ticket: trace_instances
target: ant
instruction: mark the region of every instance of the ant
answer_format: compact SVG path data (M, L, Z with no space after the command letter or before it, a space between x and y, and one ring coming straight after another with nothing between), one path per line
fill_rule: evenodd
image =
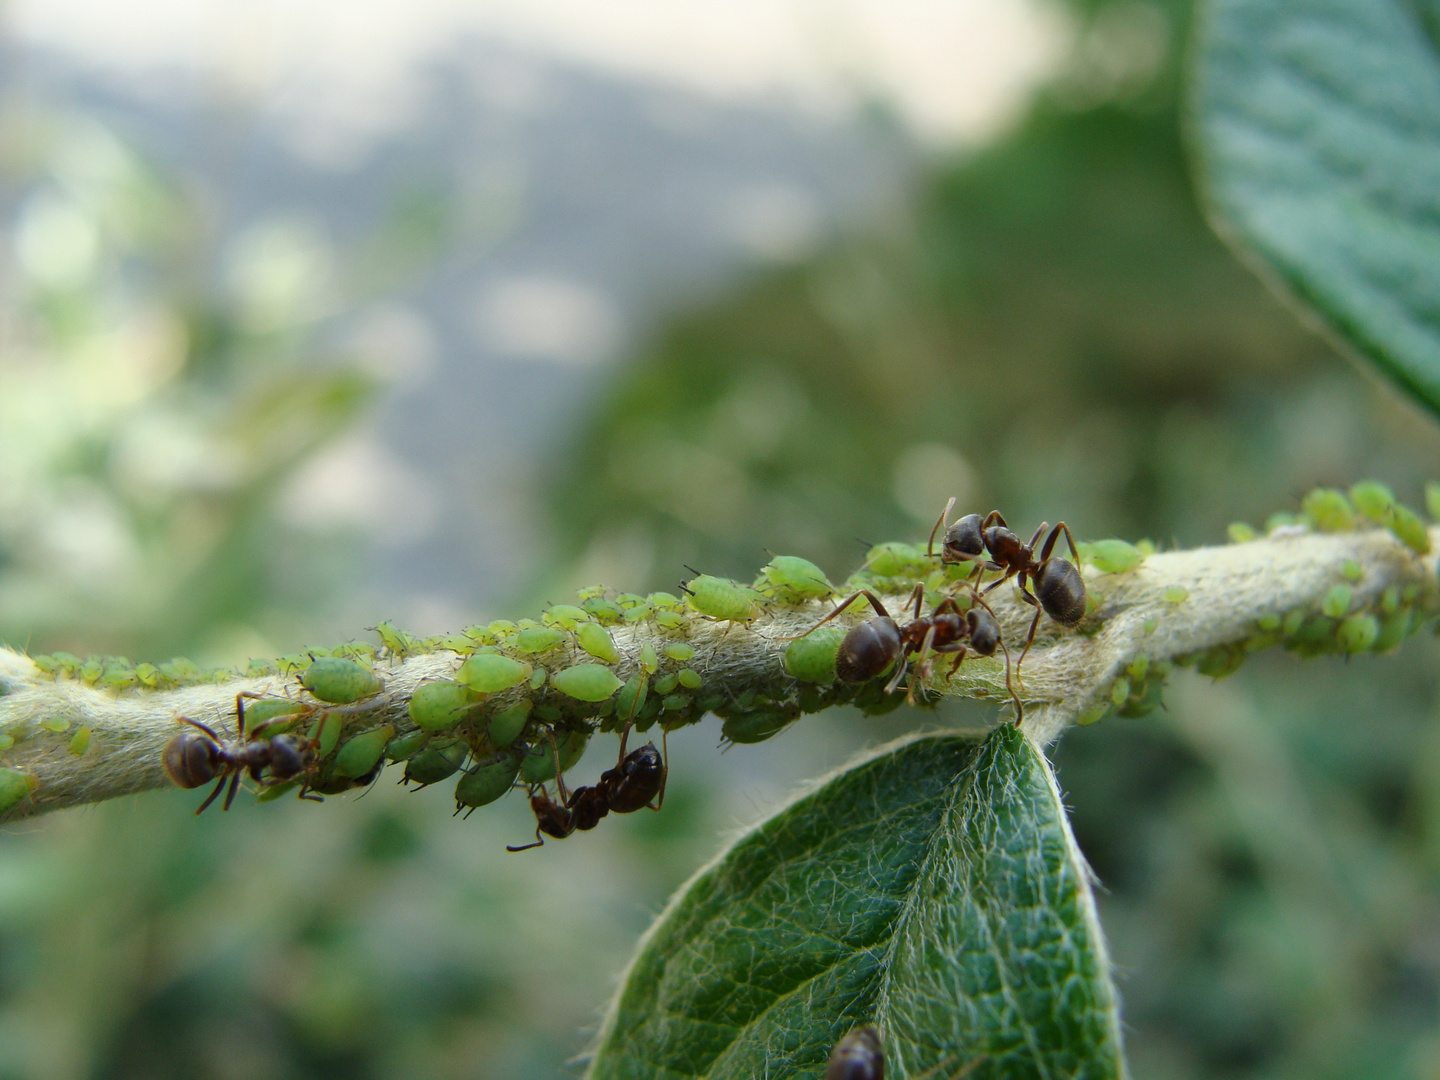
M992 511L982 520L978 514L970 514L946 526L940 557L944 565L974 560L982 570L1003 572L1003 576L979 592L972 580L972 589L977 597L994 590L1012 577L1017 577L1021 599L1037 609L1016 669L1017 674L1033 641L1042 611L1064 627L1074 628L1086 614L1087 592L1077 565L1081 561L1069 527L1062 520L1049 532L1037 560L1034 551L1049 524L1042 521L1028 543L1022 543L998 511ZM1051 555L1062 533L1075 562ZM952 497L931 535L931 554L935 536L956 501ZM989 551L989 561L982 558L982 548ZM1027 578L1034 592L1026 589Z
M907 657L917 653L922 661L914 676L922 680L929 676L933 654L957 654L945 678L953 677L968 653L992 657L998 647L1005 652L1007 688L1016 707L1016 724L1023 718L1023 707L1011 684L1009 655L992 609L976 594L976 605L963 613L953 595L942 600L929 617L922 617L925 586L918 582L904 608L914 605L914 618L902 628L875 594L865 589L853 594L798 638L805 636L837 616L863 595L877 614L852 628L842 640L836 659L836 675L841 682L860 683L877 677L898 661L895 672L884 692L894 692L904 675ZM912 677L910 692L915 688Z
M285 716L258 726L248 739L226 740L205 724L187 717L178 717L179 722L190 726L179 732L167 743L162 755L162 765L169 779L180 788L193 789L218 778L216 786L196 811L197 815L204 812L230 781L222 809L228 811L234 799L242 774L248 771L252 779L267 786L288 781L313 768L316 758L315 743L298 735L283 733L267 739L259 734L267 727L293 719ZM243 693L236 698L238 729L244 733Z
M587 831L594 828L609 813L631 813L645 807L657 811L662 808L668 771L664 756L652 743L625 754L630 726L627 722L621 741L617 766L604 772L595 786L584 786L568 792L558 768L559 755L552 730L550 736L557 762L556 783L559 801L550 798L543 785L531 791L530 804L537 821L536 839L533 843L517 846L507 846L507 851L519 852L543 845L542 833L556 839L564 839L576 830ZM668 734L662 738L662 744L668 740Z
M878 1030L872 1025L865 1025L854 1029L836 1043L828 1060L824 1080L885 1080L885 1058ZM984 1059L975 1058L949 1079L959 1080ZM930 1078L953 1059L948 1056L918 1079Z

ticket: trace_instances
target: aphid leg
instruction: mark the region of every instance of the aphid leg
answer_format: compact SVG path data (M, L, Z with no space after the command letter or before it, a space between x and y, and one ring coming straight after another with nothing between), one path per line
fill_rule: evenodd
M553 728L548 728L547 733L551 743L556 767L555 779L557 786L557 792L562 805L568 809L571 805L571 795L566 789L561 772L561 761L558 749L558 745Z
M956 502L956 498L952 496L947 503L930 535L927 547L927 557L934 557L933 547L934 537L942 530L942 525L948 531L948 515Z
M880 600L870 590L862 590L853 594L841 603L830 613L801 634L780 638L779 641L789 641L804 637L840 614L853 603L862 596L866 598L879 615L888 618L889 614Z

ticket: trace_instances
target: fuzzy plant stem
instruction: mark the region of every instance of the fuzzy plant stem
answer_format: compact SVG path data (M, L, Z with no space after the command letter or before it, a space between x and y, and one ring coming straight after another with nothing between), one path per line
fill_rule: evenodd
M1052 741L1074 722L1092 719L1124 699L1118 689L1198 656L1235 655L1305 634L1305 627L1328 619L1331 637L1350 612L1377 625L1401 594L1409 629L1437 606L1436 555L1420 556L1385 528L1323 533L1292 527L1244 543L1152 554L1130 570L1108 573L1083 567L1093 609L1077 630L1066 630L1044 616L1016 687L1025 704L1024 730L1040 745ZM45 674L25 655L0 649L0 736L14 740L0 755L0 793L23 783L23 797L12 795L0 822L168 786L161 755L183 716L202 722L227 738L236 738L236 694L312 701L293 673L159 690L112 691ZM610 668L623 681L640 670L642 649L683 641L694 650L684 667L702 676L708 700L741 701L763 688L762 701L783 703L802 688L782 667L788 639L803 633L834 608L833 601L769 604L750 623L715 621L687 610L683 626L661 629L648 620L610 630L618 656ZM415 728L407 706L415 689L427 681L453 678L462 660L454 651L440 650L374 662L384 693L343 710L345 737L390 724L399 736ZM1008 702L1005 664L997 658L969 658L948 681L949 657L939 657L928 683L938 693ZM1020 602L1011 584L988 594L1013 660L1018 658L1035 609ZM913 579L870 583L897 619ZM592 660L569 641L539 660L551 670ZM843 631L874 614L858 601L830 624ZM821 706L855 699L858 689L839 684L823 691ZM1359 647L1394 646L1361 625ZM1335 611L1338 586L1345 611Z

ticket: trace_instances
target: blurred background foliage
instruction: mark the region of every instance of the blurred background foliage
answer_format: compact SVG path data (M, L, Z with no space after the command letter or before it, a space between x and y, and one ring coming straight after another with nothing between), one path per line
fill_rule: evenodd
M1081 538L1149 536L1164 546L1221 542L1226 523L1292 507L1308 486L1378 476L1414 502L1440 451L1436 429L1303 328L1216 240L1196 209L1178 116L1187 7L1124 2L1076 6L1074 48L1021 123L982 150L921 160L907 194L880 219L674 311L548 439L546 559L489 614L513 616L593 579L630 589L674 587L684 565L748 577L768 550L802 554L843 575L871 540L923 535L950 494L969 510L999 507L1020 530L1063 516ZM580 1049L647 915L716 848L719 831L762 814L791 782L839 763L855 748L936 718L906 711L873 721L845 712L810 719L773 742L718 755L709 723L676 738L666 808L518 858L501 849L531 830L519 799L456 822L445 790L408 794L389 781L323 810L291 802L191 817L188 794L159 794L23 825L0 838L0 1078L554 1076ZM211 196L91 115L0 111L0 217L11 242L0 264L0 634L15 645L235 662L329 634L364 563L357 536L295 529L279 511L302 464L362 415L377 379L323 331L328 314L426 279L467 242L441 201L402 197L368 229L335 242L282 215L230 237ZM1434 641L1426 634L1395 657L1309 660L1263 655L1221 684L1181 672L1159 714L1072 731L1054 751L1079 838L1102 883L1100 906L1121 981L1133 1073L1139 1077L1432 1077L1440 1074L1440 755ZM941 722L987 723L984 709L953 707Z

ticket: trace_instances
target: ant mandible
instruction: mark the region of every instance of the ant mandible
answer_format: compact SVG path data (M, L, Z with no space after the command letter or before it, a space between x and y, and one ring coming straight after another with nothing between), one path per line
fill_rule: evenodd
M190 726L177 733L167 744L162 754L162 765L169 779L181 788L193 789L218 778L216 786L196 811L199 815L217 798L228 780L230 785L221 810L228 810L233 802L241 777L247 770L255 782L270 785L291 780L312 768L316 760L315 747L311 741L298 735L283 733L267 739L258 735L267 727L293 719L288 715L258 726L248 739L226 740L206 725L187 717L178 717L179 722ZM236 695L237 727L244 733L243 695Z
M972 560L985 570L1003 572L1003 577L976 591L976 596L987 594L1013 577L1017 577L1021 599L1037 609L1016 669L1017 676L1035 636L1041 611L1068 629L1077 625L1086 614L1087 592L1077 565L1081 559L1069 528L1062 520L1051 530L1037 559L1034 551L1049 523L1042 522L1028 543L1022 543L998 511L992 511L982 520L978 514L969 514L946 527L940 557L946 565ZM1062 533L1076 562L1051 555ZM931 535L931 554L935 535L945 521L954 502L952 497ZM989 560L983 558L983 550L988 550ZM1026 589L1027 578L1034 592Z
M963 613L953 595L942 600L929 617L922 617L925 586L918 582L904 608L914 607L914 618L902 628L875 594L865 589L851 595L820 621L797 637L804 637L837 616L863 596L877 614L850 629L842 640L836 659L836 675L841 682L860 683L879 676L893 664L898 665L884 692L892 693L905 675L906 661L913 653L921 659L910 684L912 694L915 678L926 679L931 669L932 654L957 654L945 678L951 678L969 653L992 657L998 647L1006 656L1006 684L1016 708L1016 724L1023 720L1023 707L1011 684L1009 655L993 612L977 594L976 605Z
M556 839L563 839L577 830L588 831L610 812L631 813L645 807L657 811L663 806L665 785L668 773L664 755L650 743L627 754L626 747L630 725L628 721L621 741L617 765L601 774L598 784L567 791L559 767L559 754L552 730L550 736L557 763L556 783L559 800L551 799L542 784L531 791L530 804L537 821L536 840L531 844L507 847L507 851L519 852L543 845L542 833ZM668 732L661 741L667 742Z

